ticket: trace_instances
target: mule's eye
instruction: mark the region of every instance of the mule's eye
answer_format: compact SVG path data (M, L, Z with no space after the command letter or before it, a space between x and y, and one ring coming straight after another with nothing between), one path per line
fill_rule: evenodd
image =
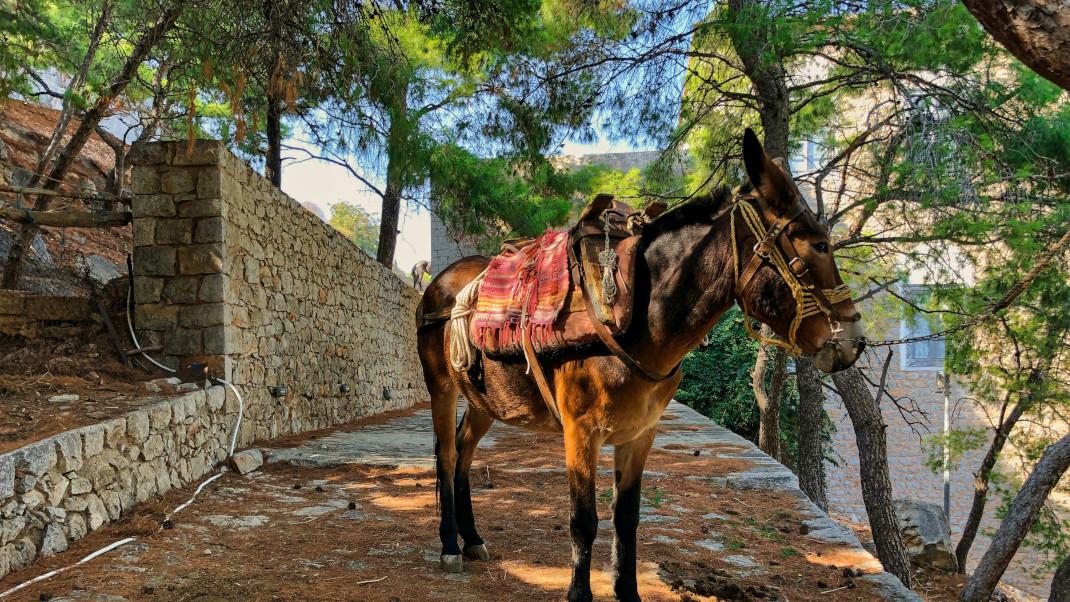
M829 253L829 247L828 243L824 242L820 242L813 245L813 247L817 252L822 253Z

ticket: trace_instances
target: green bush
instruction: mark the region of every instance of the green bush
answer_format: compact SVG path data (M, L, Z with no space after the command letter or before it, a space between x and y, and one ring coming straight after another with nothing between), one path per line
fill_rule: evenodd
M743 313L734 306L722 318L707 336L703 343L685 357L682 368L683 376L676 398L719 424L752 441L757 442L759 427L759 411L751 383L751 372L758 350L758 343L748 337L743 321ZM784 458L794 458L797 450L797 433L796 416L798 404L798 393L793 376L788 376L781 399L780 433L781 445Z

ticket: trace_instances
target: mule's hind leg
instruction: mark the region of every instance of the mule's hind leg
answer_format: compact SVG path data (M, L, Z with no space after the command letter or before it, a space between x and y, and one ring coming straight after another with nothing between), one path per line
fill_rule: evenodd
M457 389L452 383L435 386L428 382L432 397L432 414L435 437L436 475L440 516L439 534L442 545L440 560L440 567L447 572L460 572L462 568L461 551L457 541L458 532L454 491L454 477L457 464L456 427Z
M570 490L570 531L572 542L572 578L568 592L568 602L590 602L593 598L590 586L590 571L592 547L597 534L598 524L595 489L596 485L597 461L601 440L586 428L566 421L564 432L566 459Z
M475 450L480 439L486 434L493 422L491 417L469 404L459 429L457 439L458 460L454 482L454 492L456 504L456 518L459 532L464 541L463 553L466 558L477 560L490 560L490 555L483 540L476 530L471 497L471 490L469 476Z
M615 447L615 495L613 519L614 529L613 561L614 579L614 590L618 600L628 602L636 602L640 600L637 588L636 571L636 533L639 521L641 498L641 479L645 463L652 445L656 428L651 428L634 440Z

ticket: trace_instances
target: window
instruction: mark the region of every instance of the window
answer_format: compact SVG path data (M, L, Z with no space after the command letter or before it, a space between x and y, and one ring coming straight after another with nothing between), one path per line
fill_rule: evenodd
M905 370L940 370L944 369L945 347L945 341L943 337L937 339L912 342L902 344L900 349L901 367ZM900 334L902 338L910 338L927 335L939 331L942 327L938 314L917 313L902 320L900 327ZM928 288L919 286L908 286L904 288L904 296L921 306L928 295Z

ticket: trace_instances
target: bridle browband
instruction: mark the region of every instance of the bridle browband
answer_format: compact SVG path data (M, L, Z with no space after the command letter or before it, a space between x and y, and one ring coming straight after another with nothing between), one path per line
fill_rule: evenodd
M808 266L785 233L789 225L808 209L798 200L770 226L766 227L762 214L756 206L762 199L755 193L746 195L737 191L729 208L735 281L734 295L744 315L744 323L749 335L762 343L781 347L796 355L803 353L797 342L797 331L803 320L811 316L824 314L829 321L835 340L840 322L857 322L862 317L857 312L850 316L841 315L834 305L851 299L851 291L845 283L830 289L822 289L816 284ZM786 340L768 338L755 332L745 305L744 296L758 270L765 264L770 264L789 288L796 303L796 310ZM750 259L744 267L741 262L740 244L736 234L737 214L757 241Z

